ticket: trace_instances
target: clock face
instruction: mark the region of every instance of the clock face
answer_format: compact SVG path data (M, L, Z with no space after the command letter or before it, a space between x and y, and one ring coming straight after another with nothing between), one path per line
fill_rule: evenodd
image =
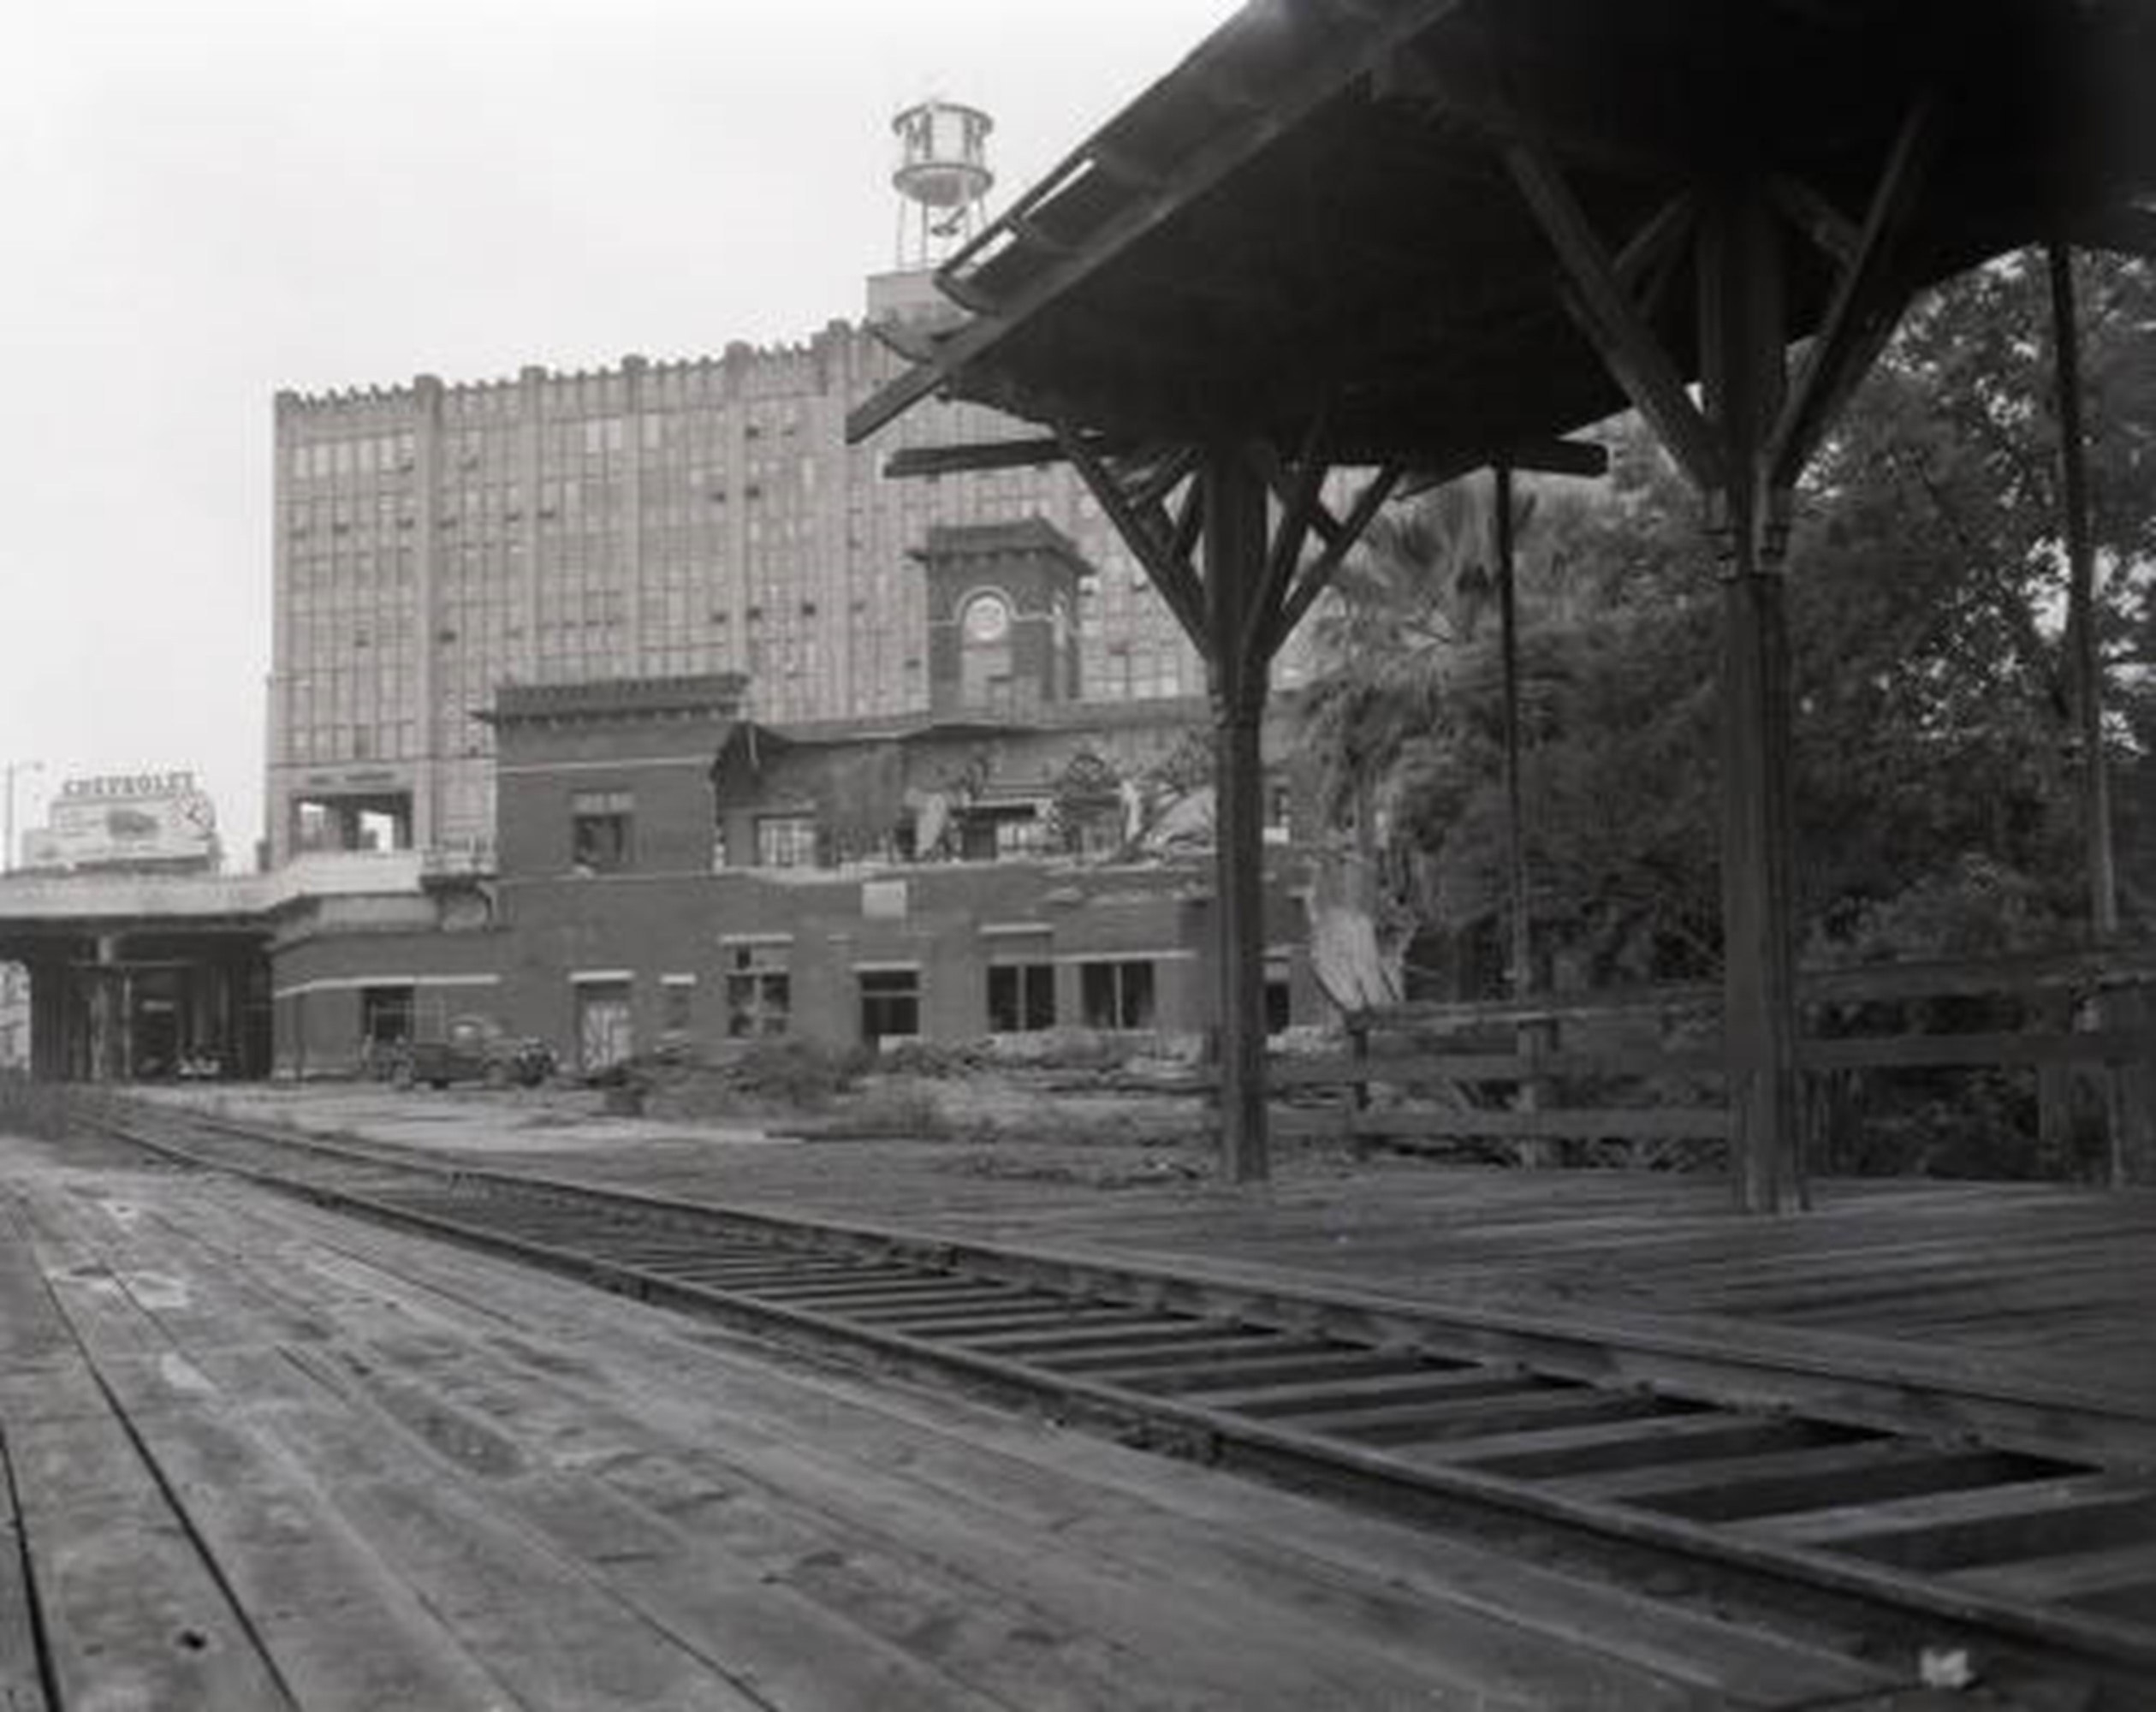
M964 610L962 621L965 638L971 642L988 644L1002 640L1008 633L1011 619L1010 607L1002 597L994 593L981 593L970 599Z

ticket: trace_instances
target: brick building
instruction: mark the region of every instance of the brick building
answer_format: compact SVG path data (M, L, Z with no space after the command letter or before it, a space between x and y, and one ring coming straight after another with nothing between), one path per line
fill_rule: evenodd
M1204 703L1195 699L1108 700L1072 695L1086 680L1071 602L1087 570L1071 541L1038 519L931 534L916 570L928 704L918 711L851 719L765 722L743 676L722 673L502 687L490 712L499 835L484 865L429 858L420 883L403 895L336 900L287 916L272 946L279 1070L306 1075L359 1068L369 1039L469 1013L547 1040L569 1067L593 1070L627 1055L789 1032L835 1045L913 1037L948 1041L1063 1026L1194 1033L1209 1025L1215 1001L1204 961L1212 902ZM1277 1018L1312 1015L1295 850L1281 826L1269 896Z

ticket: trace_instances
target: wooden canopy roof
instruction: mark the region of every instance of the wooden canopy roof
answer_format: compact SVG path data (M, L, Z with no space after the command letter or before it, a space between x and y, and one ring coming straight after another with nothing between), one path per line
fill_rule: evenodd
M1850 261L1892 217L1892 253L1867 257L1905 290L2044 238L2156 250L2156 3L2143 0L1254 0L1115 117L943 269L938 282L971 318L912 348L916 366L852 413L848 437L858 440L939 390L1134 447L1232 434L1295 445L1322 408L1336 461L1459 467L1595 422L1626 403L1577 305L1568 312L1551 234L1570 209L1668 353L1696 352L1696 294L1658 288L1688 262L1684 238L1701 189L1733 175L1771 184L1791 253L1787 325L1798 336L1841 312ZM1909 181L1880 208L1882 176ZM1529 200L1554 180L1557 211Z

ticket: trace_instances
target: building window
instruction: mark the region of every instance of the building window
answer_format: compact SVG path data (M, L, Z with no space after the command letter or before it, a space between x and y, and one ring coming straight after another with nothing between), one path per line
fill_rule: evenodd
M1055 1026L1055 1000L1053 964L1043 962L990 966L986 974L989 1030L999 1033L1042 1031Z
M960 859L970 861L1004 860L1041 853L1046 847L1047 825L1032 805L971 809L958 819L956 841Z
M1001 817L995 823L996 859L1007 859L1042 854L1047 847L1047 823L1030 810L1022 815Z
M1081 966L1081 998L1084 1025L1091 1028L1126 1030L1150 1028L1155 1014L1153 964L1149 960L1088 962Z
M916 968L892 970L863 970L857 972L860 997L861 1033L870 1043L885 1037L917 1036L919 1032L919 972Z
M615 981L578 981L575 990L579 1069L587 1075L605 1071L627 1061L633 1055L633 995L629 983Z
M633 819L633 794L627 791L576 792L573 797L572 859L575 868L588 872L615 871L630 866Z
M790 981L787 948L781 945L737 947L732 951L726 990L728 1037L739 1038L781 1035L787 1031L790 1016Z
M816 865L817 826L813 817L805 815L760 816L757 822L757 865L767 867L807 867Z
M696 986L692 979L663 979L662 989L662 1028L670 1034L686 1034L692 1027Z
M365 987L361 991L362 1055L367 1068L373 1073L385 1073L395 1061L395 1049L413 1038L414 989L407 985Z

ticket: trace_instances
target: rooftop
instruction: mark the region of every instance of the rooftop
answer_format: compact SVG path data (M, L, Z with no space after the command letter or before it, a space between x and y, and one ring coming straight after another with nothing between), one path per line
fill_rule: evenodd
M1529 192L1558 179L1673 354L1699 348L1695 294L1663 289L1712 187L1746 168L1771 182L1786 219L1791 336L1815 330L1835 306L1837 264L1867 236L1868 202L1888 167L1910 193L1890 263L1896 281L1919 285L2036 240L2156 247L2156 116L2142 91L2156 55L2156 21L2134 0L1970 0L1947 9L1924 0L1642 0L1619 8L1587 0L1256 0L1093 135L941 271L940 284L972 319L920 347L927 359L852 415L857 440L937 390L1137 445L1235 432L1295 446L1323 413L1335 461L1463 467L1605 418L1626 400L1563 300L1556 258Z

